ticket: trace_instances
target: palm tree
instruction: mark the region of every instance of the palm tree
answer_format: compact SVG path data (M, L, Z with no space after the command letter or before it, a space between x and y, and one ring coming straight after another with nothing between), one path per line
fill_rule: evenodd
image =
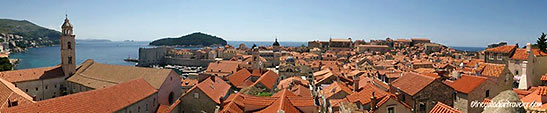
M547 49L546 51L547 45L547 41L546 43L547 39L545 38L546 36L546 34L542 33L541 37L538 38L537 42L537 46L540 50L541 51L547 53Z

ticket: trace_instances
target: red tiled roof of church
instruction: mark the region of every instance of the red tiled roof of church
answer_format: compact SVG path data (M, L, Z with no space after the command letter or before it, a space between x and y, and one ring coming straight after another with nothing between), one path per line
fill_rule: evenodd
M18 88L13 84L1 78L0 79L0 109L9 107L9 105L12 104L8 102L17 102L18 105L30 104L35 103L30 96Z
M115 85L106 88L83 92L51 99L44 100L33 104L29 104L21 105L0 110L0 112L6 113L13 112L51 112L62 113L85 112L114 112L124 108L133 104L152 95L158 91L142 78L138 78L140 79L133 80ZM117 95L119 96L112 96Z
M13 83L18 82L28 81L53 78L59 77L63 77L64 75L64 73L61 67L62 66L51 66L53 67L49 67L35 68L27 69L8 71L0 72L0 78L3 78L8 81Z

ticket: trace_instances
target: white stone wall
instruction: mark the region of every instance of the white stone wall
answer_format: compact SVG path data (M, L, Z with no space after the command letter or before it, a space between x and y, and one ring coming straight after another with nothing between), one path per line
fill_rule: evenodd
M17 87L26 93L30 96L35 98L37 101L58 97L61 95L60 85L64 83L64 78L62 77L57 77L59 78L54 78L39 80L28 81L18 82L14 83Z
M72 94L81 92L93 90L93 88L91 88L81 85L77 83L67 81L66 83L67 91L68 94Z

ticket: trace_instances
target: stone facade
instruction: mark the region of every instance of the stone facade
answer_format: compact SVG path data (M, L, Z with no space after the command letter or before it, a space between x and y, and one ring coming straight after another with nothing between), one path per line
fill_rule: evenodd
M439 101L446 104L451 106L453 105L454 95L455 90L449 86L441 82L440 79L437 79L435 80L413 96L406 94L403 92L398 92L394 90L392 90L392 93L395 94L399 93L399 98L407 104L411 106L411 107L415 109L415 113L427 113L434 107L436 103L433 103ZM398 89L392 86L391 85L391 89Z
M61 88L64 84L64 78L62 77L58 77L56 78L44 79L29 81L18 82L14 83L14 85L26 93L30 96L34 98L34 100L38 101L57 97L62 96L62 93Z
M164 57L167 55L168 51L168 50L173 49L170 47L158 47L154 48L139 48L139 60L138 65L141 66L148 66L158 64L163 64Z
M403 105L399 102L393 98L390 98L390 99L380 106L376 106L379 107L372 113L390 113L390 112L387 111L393 110L394 112L391 113L395 113L412 113L411 109L408 108Z
M482 112L483 108L477 107L471 107L471 102L475 101L480 102L484 102L482 101L486 98L492 98L498 94L500 93L498 92L494 92L494 89L496 89L496 85L494 81L490 80L486 80L485 82L480 85L468 94L457 92L456 95L454 102L454 108L467 113L477 113Z
M209 98L205 93L200 90L193 90L189 92L186 93L181 99L181 101L182 111L186 113L196 113L200 112L213 113L215 112L215 109L220 108L220 105L219 105Z
M69 22L68 18L66 18L64 23L62 26L62 34L60 38L61 58L61 66L63 70L65 77L69 77L71 75L75 73L76 65L75 45L76 45L75 39L75 35L73 35L73 31L72 26Z
M361 53L370 52L377 52L382 54L389 51L389 46L385 45L358 45L357 48L357 52Z

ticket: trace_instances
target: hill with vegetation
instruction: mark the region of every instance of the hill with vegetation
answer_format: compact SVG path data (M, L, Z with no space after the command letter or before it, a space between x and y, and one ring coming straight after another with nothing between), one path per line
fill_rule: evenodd
M47 46L54 45L59 43L59 38L61 34L59 31L57 31L50 29L42 27L26 20L0 19L0 33L8 34L17 35L22 37L22 39L15 39L11 40L17 43L18 48L19 47L25 48L31 46ZM6 40L1 40L4 41L8 41L12 39L8 39Z
M227 41L219 37L206 34L199 32L195 32L197 33L194 33L176 38L165 38L157 40L152 41L149 45L158 46L175 46L190 47L209 46L223 46L227 44Z

